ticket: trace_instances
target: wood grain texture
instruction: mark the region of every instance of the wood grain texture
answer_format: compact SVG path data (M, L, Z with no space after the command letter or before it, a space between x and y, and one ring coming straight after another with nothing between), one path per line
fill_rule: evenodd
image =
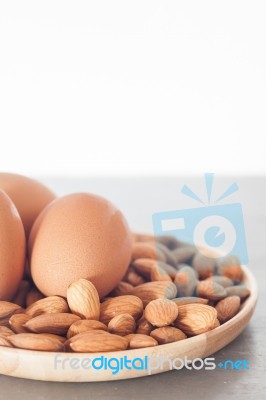
M55 359L56 353L32 351L0 347L0 373L12 376L37 380L67 382L81 382L106 381L128 379L147 375L147 370L125 369L114 375L111 370L100 370L79 368L75 369L70 367L70 361L78 358L80 363L83 359L99 357L103 353L85 354L61 353L60 360L68 359L65 363L64 369L61 363L55 366ZM119 358L126 355L130 359L147 356L150 357L166 357L172 360L176 358L184 359L186 355L187 359L201 358L206 357L218 351L236 338L244 329L248 323L254 311L256 305L258 294L257 285L252 273L248 268L244 268L245 278L245 282L251 291L251 295L243 304L239 313L229 321L212 331L178 342L172 343L150 348L106 353L103 354L109 359L115 357ZM169 370L169 363L164 363L163 368L155 371L152 373L161 373Z

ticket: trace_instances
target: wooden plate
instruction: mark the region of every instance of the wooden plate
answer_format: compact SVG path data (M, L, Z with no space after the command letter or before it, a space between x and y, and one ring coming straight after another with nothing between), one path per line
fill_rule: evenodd
M23 350L11 348L0 347L0 373L6 375L23 378L48 381L76 382L106 381L135 378L149 375L148 369L126 369L125 367L115 374L113 370L102 368L98 370L89 367L89 361L102 356L108 361L112 358L120 359L126 356L129 361L135 358L140 358L144 361L145 356L151 361L151 365L155 367L156 360L160 358L166 358L172 361L175 360L175 365L179 365L178 359L185 359L192 360L196 358L203 358L213 354L234 340L244 329L248 323L254 311L256 305L258 293L256 282L254 276L248 268L244 267L244 281L251 291L251 295L242 305L241 309L237 315L226 323L210 332L203 334L181 341L150 348L97 354L57 353ZM151 372L153 374L164 372L170 370L170 361L162 362L162 367ZM115 365L117 361L113 360L111 365ZM103 361L98 360L96 365ZM136 362L136 367L141 365ZM55 361L57 358L57 365Z

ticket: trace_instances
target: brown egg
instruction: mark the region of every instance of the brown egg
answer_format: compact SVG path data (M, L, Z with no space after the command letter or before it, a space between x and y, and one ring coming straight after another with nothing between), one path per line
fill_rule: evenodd
M10 198L0 189L0 300L11 300L15 294L23 277L25 265L26 242L25 238L25 234L22 222L17 210Z
M132 237L125 218L117 208L104 198L95 195L84 193L78 193L65 196L56 200L45 208L37 219L32 229L29 241L30 265L32 277L39 290L46 295L57 295L66 296L67 287L73 282L81 278L89 279L96 287L101 297L107 294L117 285L124 275L131 259Z
M32 226L36 218L49 202L55 199L55 194L42 184L35 180L20 175L9 173L0 173L0 188L7 193L15 205L19 213L23 223L26 235L28 237Z

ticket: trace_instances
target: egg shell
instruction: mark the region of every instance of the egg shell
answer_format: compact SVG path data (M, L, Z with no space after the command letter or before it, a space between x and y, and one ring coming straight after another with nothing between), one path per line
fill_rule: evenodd
M12 299L18 288L23 276L25 267L26 249L26 242L24 228L21 219L17 210L10 198L0 189L0 300L8 301Z
M45 207L48 204L56 197L54 193L44 185L37 181L21 175L10 173L0 173L0 188L7 193L15 205L19 213L23 223L26 235L28 237L32 226L36 218Z
M112 204L102 197L86 193L78 193L65 196L54 201L39 215L32 229L29 241L30 264L31 274L35 284L41 292L47 296L56 295L66 296L68 286L73 282L81 278L89 279L95 286L101 298L114 289L123 277L130 262L132 249L132 237L127 223L121 212Z

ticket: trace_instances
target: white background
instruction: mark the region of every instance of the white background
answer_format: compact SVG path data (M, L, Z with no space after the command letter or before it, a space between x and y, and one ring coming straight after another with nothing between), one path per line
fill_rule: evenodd
M207 171L225 174L266 174L265 144L266 140L266 46L265 1L166 1L124 1L19 1L1 0L0 6L0 169L38 176L152 175L200 174Z

